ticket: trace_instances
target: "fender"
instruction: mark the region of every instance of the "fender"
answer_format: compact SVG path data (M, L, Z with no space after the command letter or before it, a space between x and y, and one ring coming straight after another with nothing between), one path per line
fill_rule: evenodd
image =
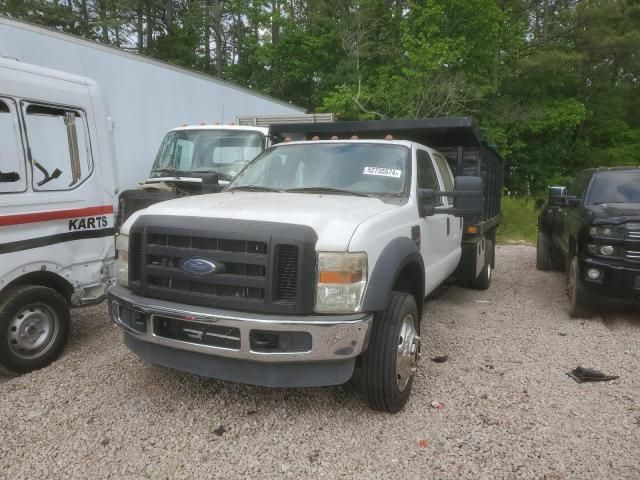
M408 263L415 262L420 265L421 276L418 291L422 293L416 301L419 313L421 312L424 298L424 264L422 256L417 246L409 237L398 237L388 243L381 253L371 274L364 296L362 311L380 311L386 308L393 287L401 271Z

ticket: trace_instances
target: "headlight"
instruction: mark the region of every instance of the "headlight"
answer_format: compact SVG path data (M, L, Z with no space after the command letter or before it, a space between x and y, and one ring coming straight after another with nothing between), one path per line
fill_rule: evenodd
M128 287L128 259L129 239L129 235L119 234L116 239L116 249L117 253L116 270L116 283L124 287Z
M611 239L624 240L625 236L625 229L621 228L614 227L600 226L591 226L589 232L592 237L596 237L605 238Z
M366 253L346 253L318 252L318 266L315 311L321 313L351 313L360 311L362 298L367 278L367 258Z
M620 247L609 245L601 245L589 244L588 249L589 253L600 256L605 257L620 257L622 253L622 249Z

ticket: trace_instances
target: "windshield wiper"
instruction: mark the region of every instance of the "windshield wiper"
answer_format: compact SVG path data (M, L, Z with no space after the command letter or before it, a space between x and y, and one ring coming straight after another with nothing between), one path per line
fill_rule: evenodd
M295 193L333 193L337 194L357 196L364 197L373 197L370 195L365 193L346 190L328 187L302 187L298 188L293 188L285 190L286 192Z
M227 190L230 191L238 190L253 191L276 192L281 192L283 191L275 188L256 185L243 185L245 186L240 186L228 188Z
M174 176L187 176L191 173L187 171L178 170L172 167L161 167L163 168L158 168L152 169L151 173L166 173L171 174Z

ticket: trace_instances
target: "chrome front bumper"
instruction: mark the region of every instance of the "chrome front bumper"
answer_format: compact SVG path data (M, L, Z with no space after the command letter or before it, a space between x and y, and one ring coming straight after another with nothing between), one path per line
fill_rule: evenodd
M264 315L253 313L244 313L201 307L194 307L156 299L151 299L133 294L127 289L116 285L109 288L108 299L111 320L137 340L157 345L206 355L264 363L289 363L349 360L357 356L366 348L373 315L369 314L358 314L327 316L298 316ZM158 335L154 321L157 316L197 324L239 329L239 348L228 348L168 338ZM287 332L304 332L312 336L308 351L266 352L254 351L251 347L250 335L252 331ZM146 333L141 332L126 324L119 315L120 306L143 313Z

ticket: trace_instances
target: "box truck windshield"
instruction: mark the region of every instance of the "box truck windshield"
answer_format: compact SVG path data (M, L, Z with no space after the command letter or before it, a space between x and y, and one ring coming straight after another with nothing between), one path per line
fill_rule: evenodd
M221 180L229 180L264 149L265 137L261 133L253 131L229 131L210 129L189 129L169 132L162 143L152 169L151 178L157 178L180 175L187 176L193 173L213 172L218 173Z

